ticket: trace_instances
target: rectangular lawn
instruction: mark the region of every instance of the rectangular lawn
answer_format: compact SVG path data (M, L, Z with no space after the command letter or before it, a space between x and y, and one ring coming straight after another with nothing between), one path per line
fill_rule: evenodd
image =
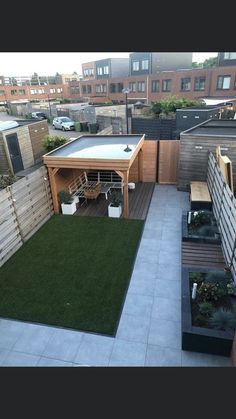
M58 215L54 215L41 229L18 250L0 269L0 317L9 318L70 328L110 335L115 335L125 296L128 286L137 250L143 227L143 220L138 220L86 217L78 217Z

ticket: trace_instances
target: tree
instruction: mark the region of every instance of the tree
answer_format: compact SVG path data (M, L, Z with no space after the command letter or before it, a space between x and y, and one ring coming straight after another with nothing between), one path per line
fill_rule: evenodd
M181 108L192 107L204 107L205 103L199 100L192 100L184 98L180 98L177 96L170 96L166 98L153 103L151 107L151 111L152 111L155 117L159 117L160 114L163 113L167 116L170 112L175 113L177 109Z
M51 151L68 142L68 140L66 137L54 136L50 135L46 135L43 140L43 145L46 151L47 152Z
M205 59L205 61L203 63L203 67L206 68L212 67L216 67L218 63L218 57L212 57Z

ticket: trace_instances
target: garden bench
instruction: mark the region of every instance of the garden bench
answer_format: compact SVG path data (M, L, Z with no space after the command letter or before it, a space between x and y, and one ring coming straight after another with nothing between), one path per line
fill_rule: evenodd
M190 194L191 210L195 210L204 209L211 210L212 204L212 202L208 188L207 182L203 182L194 181L190 182L190 190L191 190Z
M74 196L72 197L77 197L79 203L79 198L83 198L86 199L85 192L86 188L94 186L94 185L98 183L94 181L88 181L87 177L86 172L83 172L83 173L75 177L74 177L73 181L69 183L68 188L69 192Z

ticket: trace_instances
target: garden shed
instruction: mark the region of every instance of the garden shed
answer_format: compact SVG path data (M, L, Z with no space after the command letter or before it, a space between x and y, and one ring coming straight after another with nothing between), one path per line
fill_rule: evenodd
M8 121L0 123L0 173L5 174L10 170L11 174L16 174L22 170L26 169L40 162L44 153L43 142L43 137L49 133L47 121L23 120L18 120L16 121Z
M119 135L95 136L90 135L88 136L81 136L44 155L43 160L48 169L49 176L53 199L54 211L59 213L59 205L57 195L59 191L67 189L69 184L82 172L107 171L118 173L122 181L124 208L123 214L124 218L128 218L129 212L128 183L134 181L143 182L143 154L142 149L144 142L145 135Z

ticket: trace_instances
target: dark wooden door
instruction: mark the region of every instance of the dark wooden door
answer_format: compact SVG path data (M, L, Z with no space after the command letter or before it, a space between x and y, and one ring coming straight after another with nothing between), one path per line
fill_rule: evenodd
M18 138L16 133L8 135L6 137L9 153L11 160L13 168L14 173L16 173L24 169L21 153L18 141Z

